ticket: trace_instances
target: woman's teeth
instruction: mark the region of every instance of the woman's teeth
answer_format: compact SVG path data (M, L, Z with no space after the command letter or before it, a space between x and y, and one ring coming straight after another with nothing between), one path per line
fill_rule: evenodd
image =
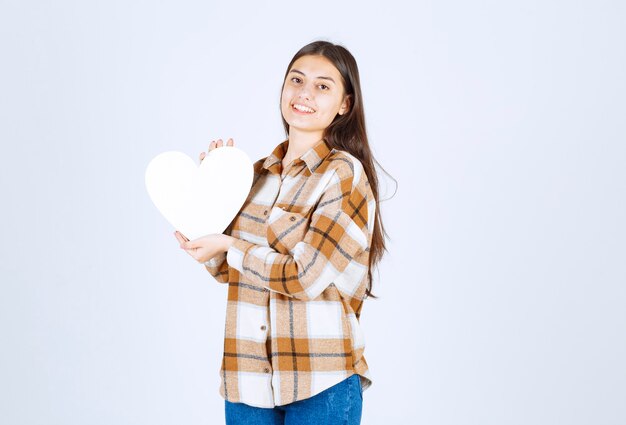
M315 112L313 109L303 105L297 104L295 104L293 105L294 109L295 109L302 112L311 113Z

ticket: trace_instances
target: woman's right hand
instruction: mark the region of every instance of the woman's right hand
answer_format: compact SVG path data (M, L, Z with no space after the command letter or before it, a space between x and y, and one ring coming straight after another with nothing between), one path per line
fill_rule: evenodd
M218 139L217 141L212 141L209 146L208 150L209 154L213 149L221 147L225 146L224 145L222 139ZM200 164L205 157L206 157L206 152L202 151L199 156L200 162ZM226 144L226 146L234 146L234 142L232 138L229 138Z

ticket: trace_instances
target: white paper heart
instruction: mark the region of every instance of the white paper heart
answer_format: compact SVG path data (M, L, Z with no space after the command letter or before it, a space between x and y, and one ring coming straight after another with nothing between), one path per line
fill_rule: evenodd
M148 194L159 211L174 227L191 240L212 233L222 233L241 208L250 191L253 177L253 165L246 153L235 147L226 146L213 149L207 154L199 166L188 156L181 152L171 151L161 153L151 160L146 169L145 182Z

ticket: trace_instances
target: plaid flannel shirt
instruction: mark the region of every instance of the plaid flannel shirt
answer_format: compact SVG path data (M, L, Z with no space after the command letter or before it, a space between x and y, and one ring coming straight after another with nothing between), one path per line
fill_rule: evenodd
M368 276L368 261L376 204L362 164L349 153L331 148L323 139L283 171L281 162L287 149L288 141L279 144L269 156L255 162L253 184L247 200L225 233L239 239L226 251L203 264L218 282L229 283L220 392L226 400L261 407L279 406L311 397L354 374L360 375L363 390L371 385L368 366L363 355L364 341L359 322Z

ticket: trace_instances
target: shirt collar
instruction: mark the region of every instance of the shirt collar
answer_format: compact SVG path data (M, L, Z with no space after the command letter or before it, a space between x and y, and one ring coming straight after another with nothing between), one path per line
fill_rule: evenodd
M322 139L306 152L298 159L304 162L312 174L315 171L331 151L331 148L326 141ZM280 164L288 148L288 140L286 140L274 148L272 153L268 156L264 162L263 167L275 173L279 173L281 168Z

